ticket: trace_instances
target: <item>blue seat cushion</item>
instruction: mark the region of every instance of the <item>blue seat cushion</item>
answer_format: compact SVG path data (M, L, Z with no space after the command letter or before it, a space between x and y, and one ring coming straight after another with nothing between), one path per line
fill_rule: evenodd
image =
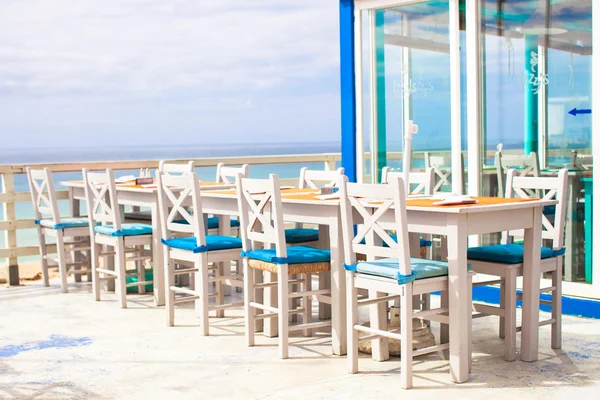
M121 225L121 230L117 230L114 226L110 225L104 225L95 227L94 230L97 233L111 236L115 237L126 236L135 236L152 234L152 226L147 224L135 223L126 223Z
M524 256L524 246L521 244L498 244L494 245L484 246L469 248L467 252L467 259L492 262L507 264L518 264L523 262ZM541 259L544 259L561 256L565 253L565 249L556 250L546 247L541 247Z
M556 205L548 205L550 206L545 206L543 209L543 214L547 216L551 216L556 214Z
M420 238L420 247L430 247L432 246L432 242L431 241ZM390 234L390 236L396 243L397 241L397 235L393 234ZM389 247L387 243L383 242L383 246L385 247ZM364 238L361 242L361 244L365 244L366 242Z
M208 235L206 238L206 245L198 245L195 237L189 237L169 239L170 240L161 239L161 242L168 247L191 251L194 253L200 253L208 251L226 250L235 249L242 249L242 240L236 237L212 235Z
M365 274L379 276L397 280L399 285L410 283L417 280L448 275L448 263L446 262L416 258L410 258L412 275L401 275L399 271L399 258L385 258L380 260L359 262L353 266L344 265L345 269L347 270Z
M319 239L319 230L314 228L294 228L292 229L286 229L285 232L286 243L302 243L316 241Z
M76 217L74 218L61 218L61 222L59 224L55 224L53 220L50 219L36 220L35 223L41 226L57 230L62 229L84 227L88 227L89 225L88 218L84 217Z
M263 249L253 250L246 253L242 251L242 257L253 259L275 264L302 264L324 262L330 262L330 251L322 249L305 246L292 246L287 248L287 258L281 258L277 257L275 249Z
M219 225L219 221L218 217L209 217L208 220L207 225L207 229L218 229ZM241 225L240 224L239 220L235 219L231 219L230 222L230 226L233 227L238 227Z

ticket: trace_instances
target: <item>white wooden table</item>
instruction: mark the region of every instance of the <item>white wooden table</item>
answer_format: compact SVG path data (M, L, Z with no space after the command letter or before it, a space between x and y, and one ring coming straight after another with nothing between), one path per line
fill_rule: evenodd
M165 304L165 296L163 246L161 242L161 237L158 210L158 204L157 189L155 188L130 185L123 185L117 184L117 189L118 203L123 206L134 206L151 208L151 220L153 235L152 250L154 290L154 296L156 305L161 306ZM80 202L85 200L84 184L80 181L61 182L61 184L69 189L70 208L73 216L79 216ZM208 182L201 182L201 190L213 190L233 187L231 185L227 185Z
M541 236L542 228L541 216L543 207L558 203L554 201L540 200L498 204L484 204L485 198L481 198L479 204L464 206L419 206L424 200L407 200L408 231L441 235L447 236L449 272L450 344L450 369L453 380L460 382L468 381L468 353L470 345L468 341L472 310L467 307L469 291L467 287L467 240L469 235L476 235L516 229L524 229L525 248L523 286L523 320L521 344L521 360L526 361L536 361L538 357L538 339L539 301ZM394 218L390 211L389 217Z
M538 327L536 323L539 317L540 250L542 225L541 220L542 207L557 203L553 201L532 201L501 204L483 204L454 207L431 207L414 205L416 200L408 200L407 205L409 232L445 235L448 239L450 328L450 369L453 380L460 383L469 380L469 331L471 327L471 309L467 308L469 291L467 285L467 236L516 229L525 229L525 248L523 288L523 318L521 358L525 361L536 361L538 356ZM284 221L320 224L328 226L331 250L332 318L332 336L333 354L346 355L346 309L345 298L346 292L343 267L339 209L338 201L301 200L287 196L282 192ZM231 193L206 191L202 193L204 212L237 216L237 197Z

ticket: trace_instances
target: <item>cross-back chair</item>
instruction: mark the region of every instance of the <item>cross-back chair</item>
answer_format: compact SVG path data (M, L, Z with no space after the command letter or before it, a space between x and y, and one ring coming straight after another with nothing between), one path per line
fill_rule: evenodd
M216 182L234 186L238 174L244 177L248 177L249 165L245 164L240 167L235 167L227 166L223 163L219 163L217 166L216 177ZM213 216L208 218L207 222L208 232L211 234L219 234L219 217ZM235 219L230 219L230 224L231 234L235 236L239 236L239 220Z
M451 177L453 172L450 166L452 165L452 160L450 155L445 155L433 154L429 152L425 152L424 155L426 168L433 168L435 176L435 181L433 189L433 193L437 193L439 191L445 186L451 186ZM460 172L462 175L462 192L466 194L466 181L464 165L464 157L461 152Z
M209 335L209 311L216 311L219 317L223 310L242 306L243 302L223 304L222 283L239 287L243 286L243 276L229 273L223 274L220 268L214 266L214 276L209 278L209 263L221 263L239 260L242 244L240 239L230 236L206 235L201 200L199 179L195 172L174 176L160 171L157 176L158 195L162 237L161 241L165 247L164 256L166 271L166 306L169 326L174 326L174 312L176 304L193 301L200 319L201 334L205 336ZM175 275L194 273L194 289L175 286ZM215 293L209 294L209 284L215 282ZM175 270L175 263L186 266L192 264L192 266ZM209 297L216 297L216 305L209 305ZM189 212L189 206L193 208L193 212Z
M298 187L302 189L319 189L323 187L335 187L340 176L344 175L344 168L341 167L334 171L318 170L310 170L304 166L300 171L300 175ZM296 223L295 228L285 229L286 241L289 244L296 244L316 242L319 240L319 232L318 228L306 228L300 223Z
M332 325L330 321L312 322L312 296L318 296L319 301L325 301L324 297L330 296L331 289L312 290L312 274L330 271L330 251L306 246L293 246L287 247L285 235L279 179L276 175L271 175L268 180L249 179L240 177L237 181L238 205L239 203L245 281L244 292L245 314L245 332L248 346L254 346L254 321L258 318L278 318L279 353L280 358L288 358L289 332L302 330L305 336L310 336L313 329ZM255 295L257 290L263 290L268 287L277 289L277 306L259 303L259 297ZM255 284L255 272L265 272L277 275L277 281L271 283ZM298 314L302 316L302 323L290 325L290 315ZM290 299L301 299L301 307L290 309ZM300 285L299 289L290 292L290 285ZM255 309L265 311L259 316L255 315ZM302 277L298 279L289 279L294 275Z
M179 175L192 172L194 171L195 165L194 161L189 161L184 163L178 162L172 162L161 160L159 163L158 171L171 175ZM152 217L151 210L141 210L135 205L130 212L125 213L125 218L126 222L151 221Z
M143 247L152 245L152 225L137 223L123 223L119 206L113 170L108 169L102 172L92 172L83 168L83 175L90 233L92 274L93 274L92 289L96 301L100 301L100 280L115 279L117 284L116 288L121 308L127 308L127 300L126 295L128 287L138 287L138 293L145 293L145 286L154 282L146 279L145 263L151 264L151 256L144 254ZM99 258L108 256L114 256L115 262L115 270L109 269L106 262L100 267ZM102 253L101 246L111 246L115 251L108 253ZM126 267L128 262L134 262L137 268L130 273ZM137 282L127 283L127 277L137 277Z
M450 348L445 337L441 344L414 351L412 345L413 318L423 318L449 325L448 306L425 311L413 309L413 295L442 291L442 297L448 299L448 263L410 257L407 215L404 184L400 176L392 176L387 185L348 183L346 177L341 177L340 184L341 213L347 288L348 369L350 373L358 373L358 340L371 340L373 359L380 361L389 359L388 339L401 340L401 387L407 389L412 387L412 360L416 356ZM392 330L388 328L386 308L389 302L400 298L400 328ZM369 304L371 319L369 327L358 324L358 307ZM369 291L367 298L357 298L360 289ZM357 261L357 254L364 254L368 261ZM388 231L396 231L396 241L389 235ZM367 335L359 338L358 332L362 332ZM381 244L376 243L375 238L380 238ZM471 278L469 273L469 287Z
M540 293L552 293L551 301L541 299L541 304L549 304L552 308L552 319L539 322L539 326L552 325L551 334L551 347L558 350L561 346L561 320L562 316L561 299L562 272L564 249L564 233L566 217L568 170L563 168L556 177L520 177L515 169L507 171L507 183L506 196L525 199L535 197L530 194L536 192L543 193L542 199L558 201L554 218L550 218L542 212L542 239L552 240L552 248L541 247L541 273L551 273L552 287L540 289ZM496 315L500 317L499 335L505 339L505 360L510 361L516 360L516 335L517 331L516 302L522 297L517 294L517 277L523 275L524 245L512 243L513 239L523 237L523 230L502 232L502 244L470 248L467 253L468 261L475 272L499 277L498 281L479 282L474 285L481 286L500 282L501 298L499 307L492 307L488 305L475 305L475 310L487 315Z
M571 162L570 166L576 168L580 169L589 170L593 168L593 155L589 154L580 154L575 150L573 150L571 156Z
M87 218L75 217L65 218L61 217L54 185L51 173L48 168L40 169L27 168L27 173L38 236L40 250L42 274L44 285L49 287L49 268L58 268L60 275L62 293L68 293L67 275L72 273L77 281L81 281L81 275L86 274L90 278L89 259L89 230ZM46 237L53 237L56 241L56 257L52 257L48 252Z
M495 163L498 186L498 194L501 198L506 192L506 174L509 169L516 170L517 176L530 176L539 177L540 175L539 160L536 152L532 152L528 155L520 154L502 154L502 145L498 145L498 150L495 154Z

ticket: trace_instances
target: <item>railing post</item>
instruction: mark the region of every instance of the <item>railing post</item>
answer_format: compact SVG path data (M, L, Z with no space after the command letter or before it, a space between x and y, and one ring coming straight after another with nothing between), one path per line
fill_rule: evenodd
M5 230L5 247L11 251L11 253L8 258L8 281L10 286L18 286L19 284L18 257L16 255L17 244L16 219L16 209L14 199L15 190L14 185L14 175L11 171L10 173L4 173L2 177L2 193L6 194L8 197L3 204L3 212L5 221L9 222L10 226Z

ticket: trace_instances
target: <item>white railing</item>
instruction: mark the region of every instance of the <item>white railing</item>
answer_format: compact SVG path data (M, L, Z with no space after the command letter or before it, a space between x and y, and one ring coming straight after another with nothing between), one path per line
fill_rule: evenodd
M19 246L17 236L19 230L35 228L35 221L30 218L17 218L16 203L31 203L31 195L28 190L24 192L15 192L15 175L26 174L26 167L31 166L38 168L49 168L52 173L69 172L78 172L85 168L92 169L135 170L142 168L157 168L159 160L140 160L138 161L112 161L64 163L27 164L0 165L0 175L2 179L2 190L0 194L0 203L3 209L3 218L0 222L0 231L4 232L4 243L0 250L0 260L5 259L9 270L9 276L11 283L18 282L18 257L39 255L39 247L34 245L26 246ZM221 161L228 165L240 165L244 164L261 165L323 163L323 168L331 170L335 168L341 157L339 153L328 153L326 154L291 155L283 155L209 158L194 159L195 165L199 167L214 167ZM387 160L402 160L402 152L387 152ZM62 200L69 199L67 190L57 191L57 199ZM424 160L424 152L413 152L413 160ZM49 251L55 251L54 245L49 245ZM487 157L493 156L494 152L489 150ZM369 155L365 153L365 159L368 163ZM295 183L289 181L285 184Z

